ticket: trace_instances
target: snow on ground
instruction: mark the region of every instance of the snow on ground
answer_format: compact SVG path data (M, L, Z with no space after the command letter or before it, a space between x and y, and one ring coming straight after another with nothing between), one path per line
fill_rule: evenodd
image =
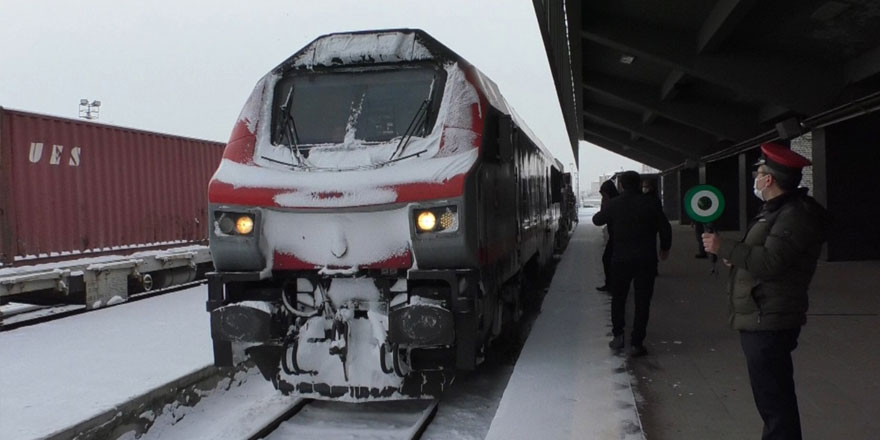
M205 310L206 286L202 285L173 293L6 332L0 333L0 359L3 363L0 378L0 439L30 439L42 437L96 415L147 391L209 365L213 360L208 314Z
M283 412L299 399L283 395L272 387L271 382L265 380L256 369L238 373L234 380L225 380L208 395L204 396L193 408L176 405L167 405L146 434L139 438L143 440L161 439L166 440L191 440L200 439L223 440L238 440L248 437ZM133 440L135 436L131 435L121 440Z
M614 355L607 347L610 336L610 297L595 290L595 286L602 284L598 271L582 269L601 267L602 231L590 222L595 209L580 209L579 225L559 266L539 316L524 347L486 438L491 439L643 439L630 383L632 379L625 367L625 358Z
M158 242L138 245L115 246L117 247L83 251L52 253L52 255L44 254L39 256L31 255L22 258L16 257L16 261L26 261L49 257L69 257L75 255L82 255L81 258L63 260L55 262L24 265L13 267L4 267L0 263L0 277L7 280L21 274L37 272L60 272L73 266L77 267L104 264L118 261L122 259L134 259L159 256L194 251L204 250L207 246L195 245L172 247L167 249L133 252L138 248L165 245L172 245L179 242ZM116 254L112 255L88 256L91 252L105 252L108 251L128 251L133 253L126 255Z

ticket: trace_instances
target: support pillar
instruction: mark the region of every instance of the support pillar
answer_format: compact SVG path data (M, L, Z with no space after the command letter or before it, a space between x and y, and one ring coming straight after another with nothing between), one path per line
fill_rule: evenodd
M663 204L664 212L670 221L680 220L681 204L681 196L678 171L661 176L662 184Z
M708 163L703 166L705 183L717 187L724 196L726 205L723 214L714 222L717 230L738 231L742 228L740 214L742 203L740 196L743 192L741 188L744 184L744 179L738 155L728 158Z
M686 168L682 169L678 172L679 176L679 182L678 197L681 202L679 205L679 213L680 223L688 225L692 224L693 222L687 214L685 210L684 202L684 198L688 190L699 184L700 170L697 166L696 168Z
M880 229L876 224L877 216L880 211L880 191L876 189L877 173L880 168L880 118L880 111L866 115L813 131L813 191L817 200L833 214L827 244L827 260L832 261L847 261L880 259Z

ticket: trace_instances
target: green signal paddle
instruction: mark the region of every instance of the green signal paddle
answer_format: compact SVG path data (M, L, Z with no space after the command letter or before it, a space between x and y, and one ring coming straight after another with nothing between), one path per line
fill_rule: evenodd
M695 221L709 225L723 214L725 206L725 198L719 189L711 185L699 185L690 189L686 194L684 200L685 208L689 217Z
M723 213L725 206L725 198L719 189L711 185L698 185L688 190L684 199L685 209L689 217L697 222L705 224L705 231L709 233L714 232L714 226L712 222L718 219ZM711 254L711 260L713 264L712 273L715 274L715 264L717 260L717 255Z

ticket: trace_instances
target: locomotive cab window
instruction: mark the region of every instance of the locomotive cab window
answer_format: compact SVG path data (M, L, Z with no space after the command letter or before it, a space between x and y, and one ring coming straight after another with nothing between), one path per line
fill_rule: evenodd
M426 67L392 70L322 72L294 75L280 80L276 88L273 109L273 143L287 145L339 144L345 142L347 136L366 143L386 142L406 136L423 136L431 130L436 116L445 72Z

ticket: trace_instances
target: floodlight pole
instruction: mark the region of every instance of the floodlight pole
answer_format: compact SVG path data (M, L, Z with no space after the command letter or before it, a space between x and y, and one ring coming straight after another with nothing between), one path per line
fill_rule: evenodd
M99 112L101 104L101 101L97 100L90 101L87 99L81 99L79 105L79 117L90 120L99 118Z

